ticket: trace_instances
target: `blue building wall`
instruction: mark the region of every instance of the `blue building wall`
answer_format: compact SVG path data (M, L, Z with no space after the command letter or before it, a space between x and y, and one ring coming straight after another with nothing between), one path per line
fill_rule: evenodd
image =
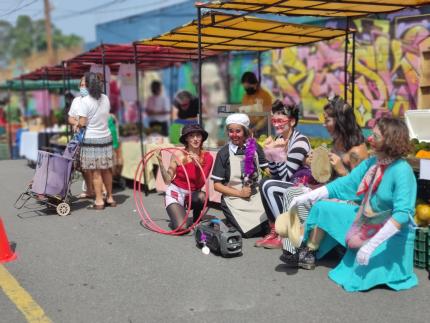
M107 43L127 43L157 36L189 22L197 18L197 10L195 6L195 0L190 0L180 3L120 19L96 25L96 43L99 44L102 42ZM327 20L326 18L306 17L291 17L275 15L255 15L262 18L283 21L288 21L293 23L316 24L322 24ZM228 13L234 13L232 10Z
M197 12L194 6L194 0L190 0L177 4L136 15L96 25L96 41L99 43L130 43L134 41L150 38L164 33L195 19Z

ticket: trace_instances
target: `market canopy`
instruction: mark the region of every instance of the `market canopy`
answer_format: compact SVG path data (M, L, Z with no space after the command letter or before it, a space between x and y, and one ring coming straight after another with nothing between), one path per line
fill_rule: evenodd
M15 79L30 80L47 80L52 81L66 79L77 79L90 69L93 64L104 64L109 67L112 74L117 74L121 63L134 63L135 58L134 47L132 44L126 45L103 44L64 62L64 65L58 65L42 67L28 73L20 75ZM136 56L139 70L154 70L163 68L193 60L198 58L198 54L196 50L172 48L156 46L144 46L136 44ZM203 54L203 58L209 55L213 55L217 53L208 51Z
M75 65L71 66L53 65L55 66L42 67L28 73L20 75L15 79L30 80L50 80L74 79L80 78L90 67Z
M147 46L136 44L136 57L139 70L155 70L169 67L173 65L183 63L192 60L198 59L198 54L196 50L171 48L156 46ZM90 65L93 64L105 64L110 66L111 70L115 71L115 64L126 63L134 63L135 57L134 46L130 44L128 45L103 44L94 48L67 61L68 64ZM203 57L216 54L211 52L210 52L204 52Z
M46 89L51 90L59 90L64 89L64 85L63 81L51 81L47 82L44 80L28 80L22 81L18 79L8 81L0 84L0 90L23 91L27 91L42 90ZM70 83L68 80L68 86L71 89L78 89L79 84L79 80L70 80Z
M327 28L316 26L287 23L247 16L242 16L216 12L208 12L201 17L201 45L203 50L232 51L262 51L289 47L293 46L310 44L311 43L330 39L345 35L345 30ZM142 41L140 44L156 46L167 46L177 48L198 49L198 21L194 20L186 25L176 28L169 32L157 37Z
M233 0L219 1L204 3L200 2L195 5L202 8L231 10L261 13L308 16L343 17L351 17L362 16L370 14L385 13L401 10L409 7L413 7L430 4L430 0Z

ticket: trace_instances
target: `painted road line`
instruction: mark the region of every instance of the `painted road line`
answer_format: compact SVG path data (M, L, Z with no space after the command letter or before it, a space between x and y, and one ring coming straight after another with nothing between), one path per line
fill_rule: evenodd
M8 271L3 265L0 265L0 286L3 291L6 295L16 306L23 314L29 323L53 323L46 315L41 307L35 302L31 296L18 282Z

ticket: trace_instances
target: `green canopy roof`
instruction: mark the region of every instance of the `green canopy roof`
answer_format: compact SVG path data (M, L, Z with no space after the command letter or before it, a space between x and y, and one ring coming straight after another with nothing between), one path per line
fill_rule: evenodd
M52 90L59 90L64 88L64 84L63 81L50 81L48 82L43 80L33 81L23 80L25 81L17 80L5 81L7 82L0 83L0 89L3 90L20 91L24 90L27 91L31 91L47 89ZM79 80L70 80L68 83L66 80L66 89L70 83L70 89L74 90L78 90L79 84Z

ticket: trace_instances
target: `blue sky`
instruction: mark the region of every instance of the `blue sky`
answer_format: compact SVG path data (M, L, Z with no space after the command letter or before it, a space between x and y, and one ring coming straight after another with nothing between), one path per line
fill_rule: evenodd
M71 1L65 0L50 0L52 9L51 14L51 18L56 27L60 28L65 34L75 33L83 38L87 42L95 41L95 25L101 23L137 14L164 6L182 2L185 0L85 0L75 0ZM0 19L9 21L14 24L18 15L28 15L35 19L44 19L44 11L43 0L0 0Z

